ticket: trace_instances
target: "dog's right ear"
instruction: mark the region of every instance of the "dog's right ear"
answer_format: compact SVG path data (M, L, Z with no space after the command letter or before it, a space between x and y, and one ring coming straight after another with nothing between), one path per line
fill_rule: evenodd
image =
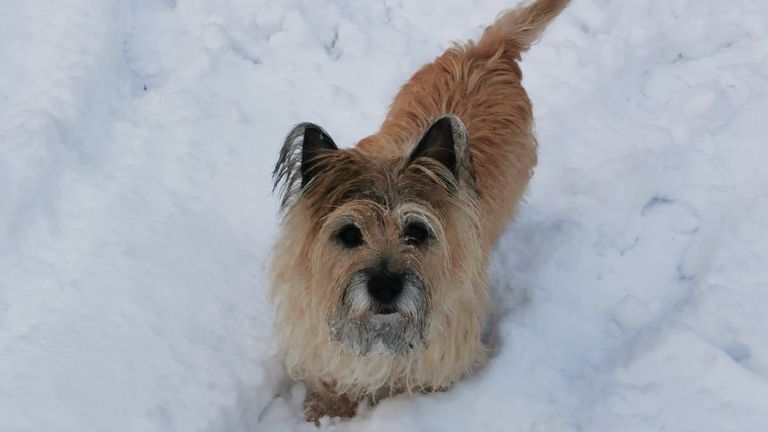
M292 129L286 138L273 173L274 189L281 188L281 206L284 210L303 190L311 185L314 178L323 170L322 161L324 156L339 149L324 129L314 123L301 123Z

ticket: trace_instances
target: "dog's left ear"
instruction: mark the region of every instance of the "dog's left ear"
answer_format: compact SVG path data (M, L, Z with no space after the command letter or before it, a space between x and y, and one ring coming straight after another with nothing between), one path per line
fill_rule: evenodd
M337 150L338 148L327 132L321 127L312 123L303 123L294 127L287 136L279 155L278 161L273 172L274 188L277 189L282 183L282 207L286 208L312 181L323 169L322 161L325 155Z
M430 158L438 162L448 169L456 179L458 179L471 172L471 163L469 151L468 133L462 121L454 115L446 115L435 120L428 128L409 156L408 163L413 163L423 157Z

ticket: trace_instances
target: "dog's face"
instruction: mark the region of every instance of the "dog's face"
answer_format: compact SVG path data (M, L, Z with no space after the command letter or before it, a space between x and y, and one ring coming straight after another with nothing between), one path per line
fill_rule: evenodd
M457 250L461 250L463 240L476 211L473 178L465 128L457 117L448 116L437 120L429 127L407 155L385 159L364 154L357 150L339 150L323 129L311 124L298 125L288 136L275 171L276 185L283 184L283 203L285 214L283 238L301 236L292 247L294 265L306 265L303 284L306 288L307 303L313 308L319 308L332 338L364 355L380 344L394 355L403 355L428 344L427 333L433 309L441 307L441 296L451 295L440 290L455 273Z

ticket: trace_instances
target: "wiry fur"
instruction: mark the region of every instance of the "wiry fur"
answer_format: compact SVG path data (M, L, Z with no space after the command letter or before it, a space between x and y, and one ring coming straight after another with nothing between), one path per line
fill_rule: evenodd
M487 271L490 250L513 214L536 164L536 142L533 134L531 104L521 84L520 56L539 36L544 28L567 4L568 0L541 0L502 14L478 42L455 46L417 72L399 92L380 130L348 150L337 150L326 132L311 123L297 126L287 137L275 171L276 187L282 187L283 228L274 248L271 269L273 288L272 295L277 304L275 327L290 376L305 381L313 393L308 399L309 416L349 414L349 403L403 391L433 391L446 388L484 362L487 354L480 337L488 310ZM406 276L400 312L389 321L377 321L365 296L366 269L383 263ZM440 153L421 153L420 146L434 121L443 117L450 122L453 142L448 165L439 162ZM333 241L334 233L345 224L355 224L365 235L365 244L353 250L341 248ZM403 243L403 226L418 220L430 231L430 241L420 248ZM317 404L324 393L331 403ZM333 412L341 400L345 409Z

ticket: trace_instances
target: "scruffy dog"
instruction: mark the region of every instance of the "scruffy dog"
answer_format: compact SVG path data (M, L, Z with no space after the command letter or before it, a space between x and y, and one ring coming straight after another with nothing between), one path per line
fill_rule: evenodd
M490 251L512 216L537 162L537 145L532 129L532 107L521 82L520 55L538 38L547 24L567 6L568 0L537 0L531 5L510 10L484 31L479 41L453 47L416 73L398 94L380 130L349 149L339 149L322 127L306 122L295 127L287 136L274 172L275 186L282 191L283 221L271 262L272 296L277 305L275 328L290 377L305 382L309 390L305 405L306 419L315 421L323 416L353 416L359 401L372 401L401 392L429 392L443 390L484 363L488 353L480 337L489 311L488 270Z

